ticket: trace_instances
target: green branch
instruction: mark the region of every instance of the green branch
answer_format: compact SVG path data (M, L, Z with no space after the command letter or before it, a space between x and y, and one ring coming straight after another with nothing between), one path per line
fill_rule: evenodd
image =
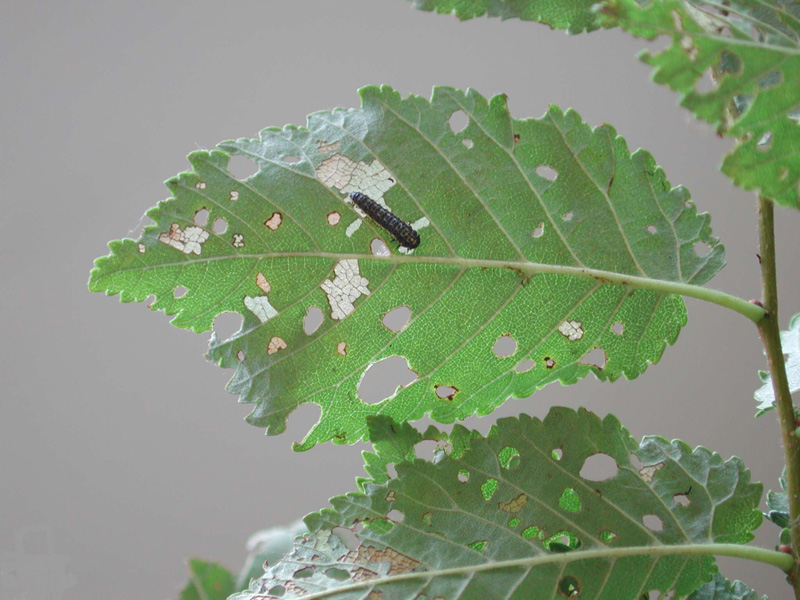
M763 307L767 312L767 316L757 324L766 353L778 412L785 455L787 490L790 511L793 557L796 563L789 574L795 590L795 597L800 600L800 579L797 561L800 548L800 441L794 433L797 427L795 413L787 378L779 328L778 311L777 278L774 233L774 204L768 199L759 196L758 205L759 242L760 247Z

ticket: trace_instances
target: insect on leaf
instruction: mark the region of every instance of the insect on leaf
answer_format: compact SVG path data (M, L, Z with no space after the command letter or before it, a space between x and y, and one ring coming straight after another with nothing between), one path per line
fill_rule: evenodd
M332 499L332 508L306 517L309 534L297 539L286 559L270 566L237 600L253 600L280 590L282 598L392 599L559 598L638 600L652 591L674 592L683 598L711 579L717 568L712 555L719 544L740 544L749 541L760 520L761 485L750 482L750 473L736 457L727 461L703 448L691 449L683 443L650 436L638 444L612 415L602 420L588 411L553 408L543 422L526 416L500 420L490 436L470 439L470 447L458 458L450 456L436 462L419 460L397 464L397 477L384 484L366 484L364 493L353 493ZM615 465L614 472L600 476L586 466L600 455ZM514 449L519 460L512 464L502 459ZM734 599L738 596L707 595L696 598ZM632 454L643 464L638 469L631 464Z
M404 99L388 87L362 89L363 108L312 114L305 128L264 129L259 138L223 142L218 149L191 153L192 170L166 182L173 196L147 213L155 222L138 239L111 242L111 255L97 260L89 288L120 296L123 303L157 297L152 307L174 316L172 324L199 332L210 329L217 315L229 311L243 315L242 328L227 340L212 336L208 358L235 371L228 389L255 406L247 421L274 434L284 431L289 413L307 402L321 406L321 418L298 449L329 440L350 444L368 435L367 416L381 414L400 422L419 419L427 413L441 423L490 412L509 396L524 397L552 381L570 384L591 373L604 380L639 376L676 339L687 318L682 297L656 288L664 282L701 285L723 266L723 248L711 234L708 215L698 213L685 188L673 188L647 151L631 152L610 125L592 129L574 112L551 107L541 119L512 119L504 95L487 100L475 92L437 87L431 100L415 96ZM415 249L400 247L391 234L352 204L351 192L363 193L416 229L421 242ZM362 380L385 359L407 363L413 381L376 399L362 396ZM229 170L231 157L249 159L258 165L258 173L240 180ZM394 327L385 319L400 308L409 314L406 324ZM450 123L456 112L468 118L466 128L456 132ZM305 327L312 310L321 315L321 325Z

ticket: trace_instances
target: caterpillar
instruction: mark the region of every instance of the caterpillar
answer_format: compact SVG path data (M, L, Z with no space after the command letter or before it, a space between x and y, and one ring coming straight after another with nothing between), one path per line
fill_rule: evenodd
M410 249L416 248L420 243L420 236L409 224L403 221L393 214L386 208L364 194L357 192L351 192L350 197L356 206L362 209L367 215L388 232L403 246Z

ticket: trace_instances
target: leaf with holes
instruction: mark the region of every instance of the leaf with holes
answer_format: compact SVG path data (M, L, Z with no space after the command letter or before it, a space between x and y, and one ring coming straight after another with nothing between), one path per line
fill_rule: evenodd
M699 589L689 596L687 600L768 600L766 596L759 597L756 592L740 581L735 581L731 582L721 575L717 573L711 582L706 583Z
M298 520L286 526L269 527L250 536L246 544L247 556L236 580L236 588L231 593L242 589L249 584L252 579L256 579L263 574L263 567L265 563L273 564L282 558L285 554L291 550L293 539L297 536L307 532L305 524Z
M180 600L224 600L237 590L233 575L226 569L218 564L191 558L188 563L190 574L190 580L181 592Z
M155 296L153 307L174 316L174 326L208 331L217 315L229 311L244 315L241 329L227 340L212 335L208 358L236 371L227 387L247 403L257 403L247 420L275 435L285 429L287 416L301 404L314 403L323 409L320 420L298 448L306 449L321 441L354 442L366 436L368 415L382 414L402 423L428 414L441 423L490 412L509 396L524 397L552 381L570 384L591 373L604 380L638 377L675 340L687 317L681 293L719 293L699 287L723 266L723 249L683 188L673 188L647 151L631 152L610 125L592 129L574 112L552 107L541 119L513 120L502 95L488 101L475 92L437 87L431 100L415 96L404 99L388 87L362 89L363 108L312 114L306 128L265 129L259 139L241 139L189 155L193 170L167 181L173 196L147 212L156 224L146 227L140 239L111 242L111 255L97 260L89 288L120 296L123 303ZM368 195L418 230L422 242L417 249L398 247L391 235L355 208L348 195L356 190ZM363 383L387 361L399 361L413 371L402 390L393 385L377 402L365 395ZM255 160L259 172L241 181L229 171L231 156ZM321 323L305 327L313 310L324 312ZM461 131L450 124L459 116L467 122Z
M295 541L294 549L284 560L265 569L264 576L235 598L245 600L266 597L363 599L468 598L559 598L637 600L650 590L675 591L678 596L689 594L711 579L716 569L712 554L725 554L750 540L762 517L758 509L762 486L750 482L750 473L736 457L726 461L704 448L691 449L683 443L650 436L638 444L612 415L602 420L588 411L554 408L543 422L526 416L500 420L492 435L470 441L470 448L458 458L448 456L437 462L418 460L397 464L397 477L386 483L365 485L365 493L353 493L332 499L333 508L306 517L309 533ZM595 461L602 458L613 464L613 472L597 472ZM791 564L792 557L764 550L772 559ZM511 448L518 460L506 461Z
M431 425L423 434L408 423L398 423L390 418L378 415L367 418L369 430L369 439L372 444L374 452L361 452L369 478L361 478L357 480L361 488L366 483L383 483L389 480L388 466L402 462L414 460L418 455L416 449L417 445L424 441L437 443L434 460L445 452L457 459L469 448L470 439L481 437L477 431L471 431L460 425L455 425L449 434L442 431Z
M786 374L790 391L793 394L800 391L800 314L795 314L790 321L788 330L781 331L781 341L782 349L786 357L785 362ZM775 407L775 398L771 378L768 372L760 370L759 375L763 384L755 393L758 411L756 416L760 416Z
M571 0L555 2L547 0L412 0L415 8L425 11L434 11L440 14L453 14L463 21L481 16L498 17L502 19L517 19L542 23L556 29L566 29L572 34L595 30L600 27L596 13L591 10L598 0Z
M672 38L671 47L655 55L645 51L641 58L655 68L653 79L681 93L681 105L692 111L697 117L714 125L719 133L739 139L736 148L725 158L722 169L738 185L749 190L754 190L782 205L800 209L800 85L800 3L790 0L778 3L759 0L668 1L647 3L646 7L636 0L612 0L601 5L606 25L619 25L634 35L650 40L662 34ZM710 81L713 88L703 88Z

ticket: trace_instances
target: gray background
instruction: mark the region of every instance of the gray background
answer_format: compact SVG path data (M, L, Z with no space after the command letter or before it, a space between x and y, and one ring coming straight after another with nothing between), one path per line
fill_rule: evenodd
M571 37L534 24L483 19L460 24L455 18L418 12L402 0L307 0L287 2L45 2L4 0L0 14L0 172L2 176L2 358L2 415L0 429L0 558L15 553L15 536L38 526L44 535L29 535L30 552L40 552L47 532L76 582L62 598L173 599L186 579L184 557L198 555L238 567L247 535L262 526L285 523L327 504L327 497L351 490L362 471L359 447L322 446L303 454L292 454L289 442L300 439L316 413L304 408L292 416L286 435L268 438L241 420L249 410L222 389L230 374L203 360L207 337L172 328L161 314L85 291L92 259L107 252L105 243L135 231L145 210L169 194L160 182L187 168L186 153L233 137L254 136L264 125L303 124L307 112L358 104L357 87L386 82L402 92L429 95L433 84L473 87L485 95L507 93L515 117L539 117L551 103L574 108L592 125L611 122L633 147L649 148L673 182L686 184L700 208L712 212L714 230L727 243L729 266L712 282L715 287L749 298L759 296L753 196L733 188L716 167L729 144L677 107L675 94L648 82L649 70L633 58L643 44L618 31ZM602 415L613 410L636 436L656 433L743 457L757 480L774 487L782 457L774 415L753 421L756 370L764 365L755 328L737 314L689 300L690 324L659 364L637 380L602 385L591 378L571 387L550 386L532 398L509 401L492 416L466 423L485 431L497 416L527 412L542 417L550 405L587 406ZM779 258L782 273L783 326L799 304L797 212L778 210ZM768 567L726 560L727 573L747 579L774 599L789 597L780 573ZM40 562L37 570L52 591L59 588L57 574ZM777 528L765 523L758 540L771 547ZM45 593L32 591L23 597L38 600Z

